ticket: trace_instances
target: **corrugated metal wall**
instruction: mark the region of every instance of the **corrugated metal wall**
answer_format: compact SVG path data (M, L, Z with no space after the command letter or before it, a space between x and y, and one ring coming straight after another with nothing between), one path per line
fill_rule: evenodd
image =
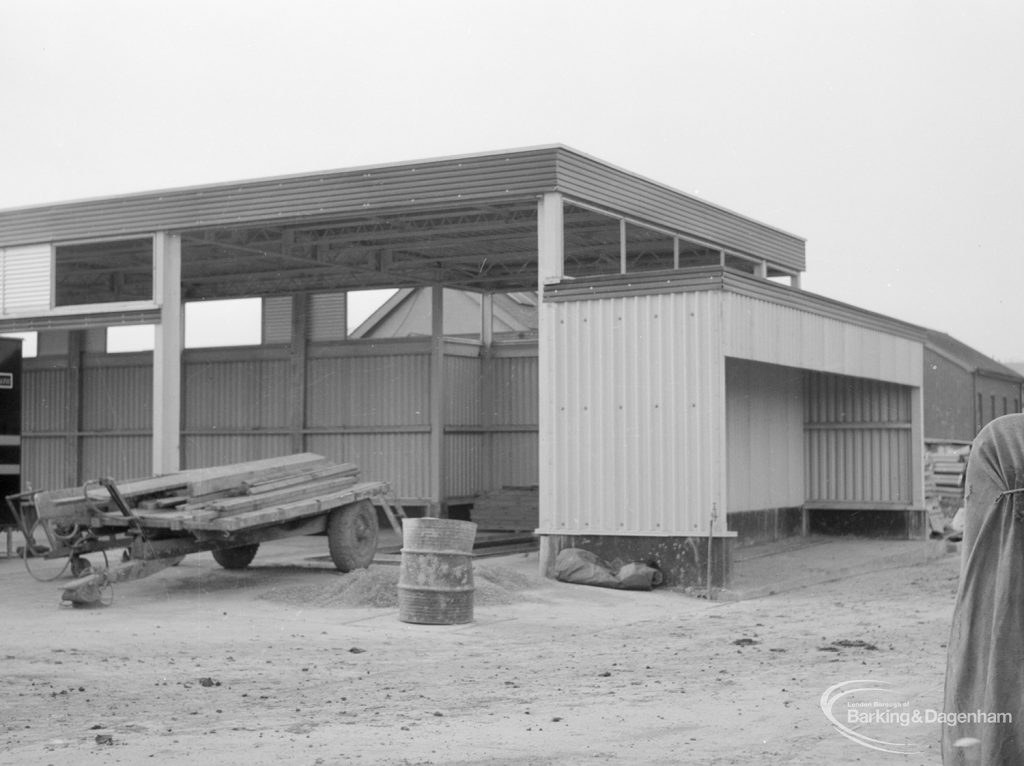
M922 468L914 464L911 389L923 385L923 342L852 324L798 308L727 292L723 306L724 348L727 355L808 370L805 421L805 502L820 504L859 504L863 507L902 507L912 505L912 490Z
M67 484L69 469L69 455L66 435L68 427L69 378L65 359L49 360L41 366L38 359L26 359L23 363L24 381L22 411L22 481L25 488L40 489ZM74 474L77 481L77 468L72 467Z
M833 503L903 507L912 505L915 474L913 463L910 388L873 380L810 372L807 377L807 391L805 412L807 503Z
M79 447L81 474L86 477L138 477L151 475L152 393L152 371L148 358L142 355L108 356L88 354L83 358L82 372L81 421L83 434Z
M723 350L727 356L807 369L888 381L917 387L922 384L923 360L923 342L863 327L779 303L726 292L723 307Z
M332 293L314 294L310 296L309 315L309 338L312 342L335 340L344 340L347 336L347 294L343 292Z
M726 359L726 415L727 419L728 511L740 511L795 507L804 503L804 372L797 369L735 359Z
M725 438L724 361L720 346L720 294L704 292L545 303L541 307L541 438L541 529L545 534L584 533L663 535L706 535L712 509L720 512L716 534L724 531Z
M132 478L151 474L151 426L152 370L147 356L135 354L118 355L84 354L78 376L80 391L72 391L73 377L66 358L43 357L24 361L25 383L23 409L24 454L23 479L25 486L40 489L76 483L84 477L97 478L108 476ZM72 402L80 396L80 423L70 423Z
M379 351L374 352L368 347L361 354L359 348L351 345L340 347L348 352L344 355L321 356L330 352L330 348L312 349L309 363L306 422L312 430L344 427L371 427L430 426L429 393L429 346L422 342L419 349L388 352L378 344Z
M481 401L482 366L478 347L474 347L472 356L461 356L446 355L445 360L445 422L447 426L480 425Z
M191 468L270 457L290 452L287 391L289 379L289 362L284 350L244 349L189 350L184 354L182 396L182 467Z
M509 486L534 486L539 484L538 426L539 422L538 380L539 374L536 342L527 345L515 344L494 347L485 364L486 375L485 382L484 421L490 432L490 441L486 445L489 457L481 490L495 490Z
M52 252L50 244L41 244L21 247L0 248L0 318L26 313L38 313L47 311L50 307L51 295L51 278L53 266Z
M448 497L468 497L476 494L482 490L482 467L484 444L487 437L479 428L481 422L482 362L479 356L480 346L460 343L457 347L447 343L447 351L458 350L461 354L445 356L444 384L445 388L445 450L444 463L443 494ZM460 355L468 352L472 348L472 356Z
M335 459L357 462L363 479L387 481L398 496L407 501L422 501L430 497L429 451L430 447L429 433L397 428L392 432L339 433L311 433L306 438L306 449Z
M400 497L409 500L430 498L430 339L394 341L310 343L306 386L305 449L359 464L364 478L388 481ZM26 484L38 489L67 486L89 478L146 476L151 472L152 367L149 354L111 355L90 352L83 355L81 374L81 427L67 423L73 395L67 357L54 356L25 360L24 473ZM445 497L464 497L507 484L537 484L536 347L524 349L520 343L507 358L498 343L490 359L480 359L480 345L458 341L446 345L446 446ZM183 358L182 467L198 467L289 454L292 450L290 349L281 345L273 347L187 350ZM496 409L488 426L483 401Z

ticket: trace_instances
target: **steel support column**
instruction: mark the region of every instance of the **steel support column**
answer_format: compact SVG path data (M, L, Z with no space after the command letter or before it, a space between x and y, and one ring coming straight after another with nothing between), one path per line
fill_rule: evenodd
M160 321L155 330L155 341L153 357L153 404L152 413L153 435L152 466L154 475L178 471L181 467L181 386L183 335L183 315L181 299L181 241L179 236L158 232L154 237L154 296L160 307Z
M444 363L444 316L443 285L433 285L431 295L431 320L432 326L430 368L430 502L429 516L440 516L443 512L445 461L445 386Z

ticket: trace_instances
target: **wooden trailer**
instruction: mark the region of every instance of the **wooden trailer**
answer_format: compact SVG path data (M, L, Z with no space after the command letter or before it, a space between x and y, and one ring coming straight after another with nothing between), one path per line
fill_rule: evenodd
M67 558L66 566L76 579L62 585L63 600L79 606L103 604L103 591L115 582L138 579L177 563L187 554L208 550L223 568L240 569L250 565L262 542L300 535L326 534L329 552L337 570L344 572L369 566L375 555L378 535L377 506L383 507L389 519L398 526L389 502L390 488L385 482L359 482L357 466L351 463L335 463L317 454L303 453L290 456L180 472L118 483L111 479L92 480L81 487L41 491L22 498L21 523L27 539L26 553L50 559ZM116 565L110 565L108 551L122 549ZM23 507L32 505L35 518L30 521ZM105 564L88 559L87 554L98 554Z

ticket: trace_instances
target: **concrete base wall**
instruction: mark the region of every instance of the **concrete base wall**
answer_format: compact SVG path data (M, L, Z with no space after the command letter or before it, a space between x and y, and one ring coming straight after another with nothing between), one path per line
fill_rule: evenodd
M639 562L654 565L663 572L666 586L706 586L709 548L707 537L662 537L599 535L542 535L540 539L540 568L542 576L553 577L555 560L559 551L569 548L578 548L591 552L612 565ZM716 537L711 539L711 578L713 587L729 587L732 573L732 549L736 539Z
M842 510L809 508L805 511L807 515L807 530L809 534L838 535L852 535L896 539L927 539L930 530L926 511L920 510L899 511L881 510Z
M733 512L727 515L727 529L737 533L737 547L776 541L792 537L797 537L803 535L803 508L798 506L792 507Z

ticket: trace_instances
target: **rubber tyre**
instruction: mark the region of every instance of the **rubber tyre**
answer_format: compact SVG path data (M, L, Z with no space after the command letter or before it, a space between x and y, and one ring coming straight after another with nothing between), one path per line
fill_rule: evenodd
M232 570L244 569L252 562L259 548L259 543L230 548L214 549L211 552L216 562L225 569Z
M349 572L355 569L369 567L375 556L379 529L376 508L369 500L362 500L356 503L333 510L328 518L327 533L330 556L337 570L344 572Z

